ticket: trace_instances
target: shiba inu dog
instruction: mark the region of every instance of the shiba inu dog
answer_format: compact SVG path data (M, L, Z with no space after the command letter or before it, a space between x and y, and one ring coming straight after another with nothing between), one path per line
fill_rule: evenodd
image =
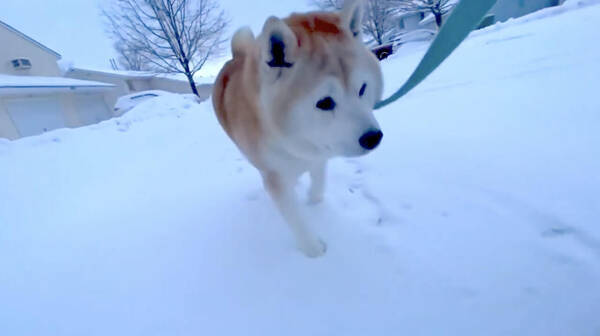
M213 93L213 104L219 121L226 132L248 159L260 171L266 189L293 232L301 250L309 257L318 257L326 251L326 245L307 228L294 187L300 175L308 171L311 178L309 202L321 202L324 192L327 160L337 156L360 156L378 147L383 135L373 113L373 105L382 98L382 74L377 58L362 44L361 29L364 3L360 0L347 0L340 12L314 12L292 15L284 20L272 17L267 20L260 35L256 39L248 28L239 29L232 38L232 60L225 64L216 81Z

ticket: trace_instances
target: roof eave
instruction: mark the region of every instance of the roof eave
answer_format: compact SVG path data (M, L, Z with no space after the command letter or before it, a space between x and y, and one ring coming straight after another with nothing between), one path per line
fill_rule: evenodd
M66 93L70 92L79 93L104 92L108 91L114 88L114 86L99 85L97 86L89 85L91 86L0 86L0 96L5 95L14 95L37 94L60 93Z
M94 74L103 75L109 77L123 79L150 79L155 77L156 75L152 74L142 75L132 75L120 74L111 72L107 72L95 70L86 69L78 68L73 68L69 70L69 72L90 73Z

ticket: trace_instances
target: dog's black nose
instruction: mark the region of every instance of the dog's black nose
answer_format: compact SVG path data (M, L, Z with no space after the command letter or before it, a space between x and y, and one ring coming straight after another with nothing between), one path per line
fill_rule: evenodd
M378 146L381 141L383 134L380 130L375 130L377 131L370 131L362 135L359 140L360 145L364 148L368 150L372 150Z

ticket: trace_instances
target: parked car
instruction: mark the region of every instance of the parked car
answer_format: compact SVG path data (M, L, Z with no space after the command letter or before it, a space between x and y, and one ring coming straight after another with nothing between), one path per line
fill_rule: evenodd
M171 95L179 95L185 99L191 102L199 104L204 100L194 94L180 94L159 90L149 90L147 91L143 91L128 95L120 97L117 101L114 107L114 115L119 116L129 111L141 103L160 96Z
M118 99L115 105L113 110L115 115L121 115L129 111L141 103L148 100L161 96L172 94L168 92L160 90L150 90L138 92L128 95L123 96Z
M371 50L380 61L389 57L389 55L393 54L394 50L394 46L393 42L388 44L384 45L371 49Z
M396 38L390 41L386 44L377 46L372 48L371 50L376 56L380 60L385 59L394 53L398 47L406 43L432 40L435 36L437 32L433 30L427 29L418 29L404 33L403 33Z

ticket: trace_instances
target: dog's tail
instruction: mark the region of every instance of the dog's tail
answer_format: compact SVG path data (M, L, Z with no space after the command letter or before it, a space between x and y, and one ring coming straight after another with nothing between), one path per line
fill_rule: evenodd
M232 39L232 51L233 57L240 56L246 54L248 49L249 49L254 45L255 39L254 35L249 27L243 27L237 30Z

